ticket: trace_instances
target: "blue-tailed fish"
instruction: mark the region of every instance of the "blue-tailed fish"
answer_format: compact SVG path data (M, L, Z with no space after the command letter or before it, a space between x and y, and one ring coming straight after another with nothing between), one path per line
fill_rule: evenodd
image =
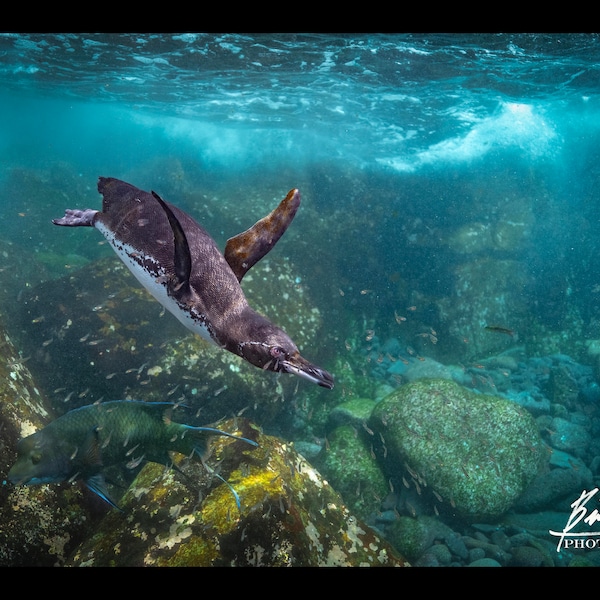
M167 402L148 402L132 400L116 400L81 407L68 412L35 433L20 440L17 446L18 458L8 474L8 478L13 484L30 485L67 481L82 480L94 492L114 507L119 508L108 494L103 474L104 468L123 463L138 465L144 460L174 466L169 453L172 451L199 458L207 469L227 484L233 492L239 508L239 496L228 483L206 465L205 460L209 452L209 439L214 436L227 436L257 447L252 440L209 427L196 427L172 421L171 414L175 404Z

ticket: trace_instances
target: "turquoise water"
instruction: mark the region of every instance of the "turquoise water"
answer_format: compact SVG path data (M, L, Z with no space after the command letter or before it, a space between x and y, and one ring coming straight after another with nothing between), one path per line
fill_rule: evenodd
M583 415L591 441L578 453L596 482L597 373L600 342L598 213L600 137L600 39L597 35L501 34L470 35L178 34L9 34L0 34L0 188L4 218L0 220L2 274L7 277L0 307L29 361L50 392L63 387L44 370L44 356L58 345L42 346L56 331L32 341L31 293L37 285L60 280L82 266L114 254L95 232L57 228L50 223L68 208L100 208L97 176L116 177L158 194L194 215L220 244L267 213L292 187L299 187L303 200L298 216L272 255L291 260L291 285L304 289L325 324L306 344L338 381L333 392L301 386L310 402L333 407L355 394L376 402L413 376L406 371L422 360L461 371L455 378L470 389L500 394L531 409L534 417L557 418L557 409L538 407L562 404L571 423ZM245 412L284 437L322 444L330 425L311 422L296 400L277 413ZM552 369L566 369L579 389L573 400L558 399ZM264 292L274 321L282 296L293 288ZM103 395L93 384L79 404ZM112 370L101 374L105 387L117 383ZM509 356L511 367L494 367L491 361ZM73 399L88 386L84 381Z

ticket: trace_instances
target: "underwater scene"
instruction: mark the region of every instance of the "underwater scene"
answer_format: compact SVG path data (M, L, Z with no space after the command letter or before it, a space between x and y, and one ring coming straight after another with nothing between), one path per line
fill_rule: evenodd
M0 566L240 566L549 567L600 566L600 36L589 34L98 34L0 34Z

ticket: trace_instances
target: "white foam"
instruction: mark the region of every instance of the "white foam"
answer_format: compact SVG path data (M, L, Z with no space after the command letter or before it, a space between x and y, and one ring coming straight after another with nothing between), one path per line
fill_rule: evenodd
M546 119L540 110L531 104L507 102L501 103L497 112L493 115L476 122L466 134L449 138L431 146L413 156L400 156L376 159L379 163L403 172L413 172L424 166L431 165L447 165L451 163L465 163L485 156L491 151L501 149L513 149L518 150L531 159L538 159L556 152L556 142L557 134L554 128Z

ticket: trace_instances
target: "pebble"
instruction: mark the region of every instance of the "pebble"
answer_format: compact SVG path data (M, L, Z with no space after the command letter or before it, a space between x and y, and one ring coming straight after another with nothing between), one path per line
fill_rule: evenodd
M432 555L436 558L440 565L449 565L452 559L452 555L448 547L444 544L434 544L428 549L427 553Z
M483 549L486 556L493 558L502 564L506 564L510 558L508 554L497 545L483 539L478 539L467 536L464 539L467 547L475 547ZM475 535L479 537L483 535L477 531Z
M413 564L414 566L419 567L439 567L440 565L438 561L434 555L428 551L427 551L416 561Z
M485 559L485 551L481 548L473 548L468 551L468 562L471 563L475 562L482 559Z
M463 560L465 560L469 557L469 553L461 536L457 532L453 532L447 536L446 535L445 541L450 552L457 557Z
M493 559L489 558L482 558L472 562L467 566L472 567L501 567L502 565L497 561Z
M510 540L506 534L501 530L497 530L492 533L490 537L492 542L504 551L508 552L511 548Z
M578 457L583 456L590 442L590 435L585 427L559 417L555 417L552 423L552 432L550 436L550 440L553 447L573 454Z
M530 546L518 546L511 549L512 558L509 563L510 566L533 567L538 567L542 565L543 560L543 556L539 550Z

